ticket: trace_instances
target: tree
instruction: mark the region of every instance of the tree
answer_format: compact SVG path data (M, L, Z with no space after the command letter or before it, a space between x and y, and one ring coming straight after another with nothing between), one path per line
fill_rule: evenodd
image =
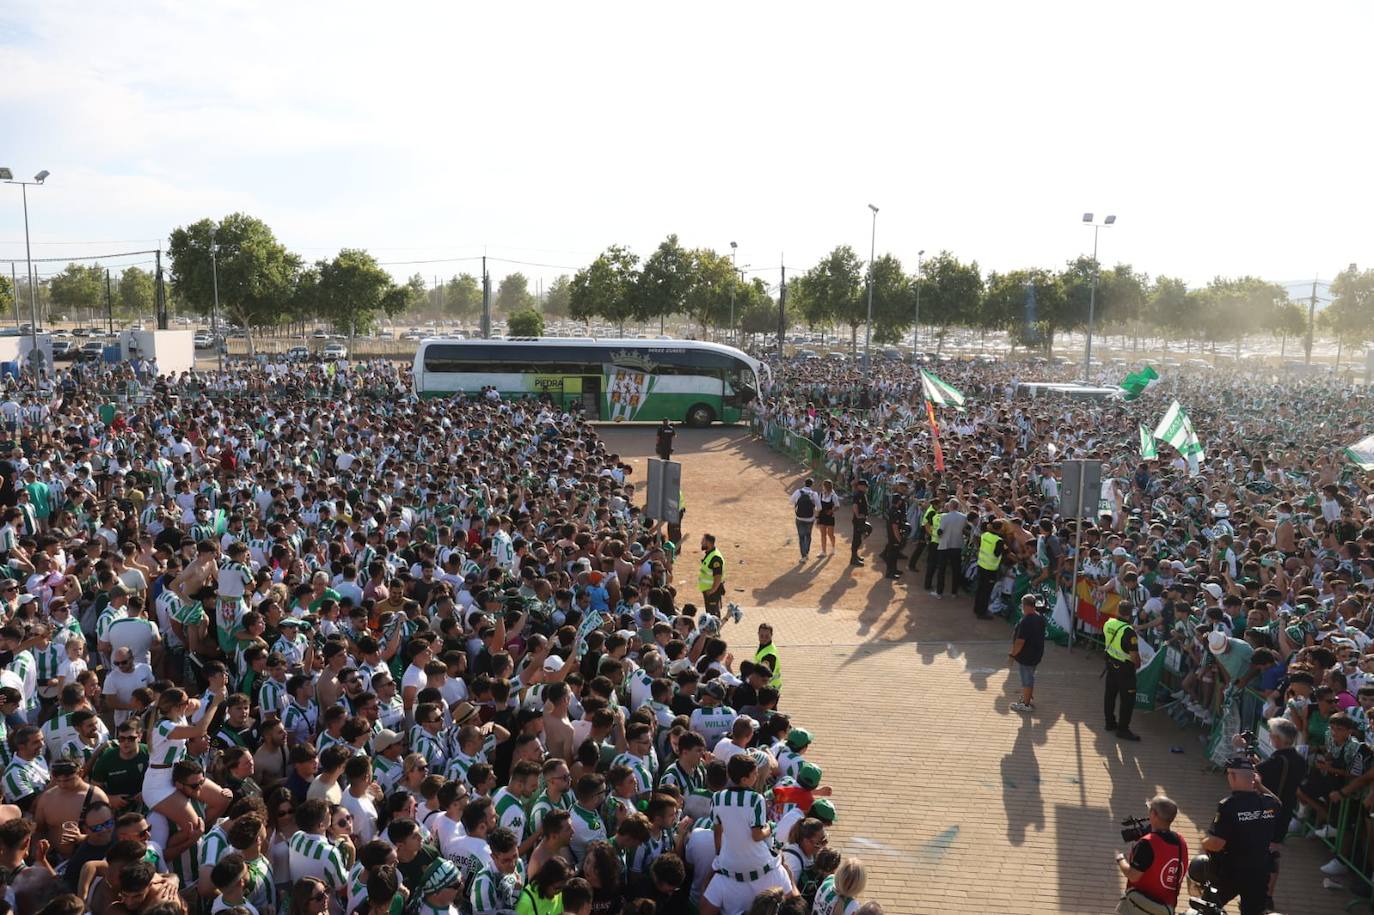
M523 308L511 314L507 320L507 336L512 337L540 337L544 335L544 316L534 308Z
M482 289L479 280L468 272L450 279L445 285L444 298L444 307L453 316L463 319L479 316L482 304Z
M1300 337L1306 333L1308 325L1308 314L1300 305L1291 301L1287 301L1273 311L1268 329L1281 340L1281 359L1286 355L1286 342L1289 337Z
M587 267L575 274L570 286L569 310L572 317L587 322L593 317L600 317L617 325L623 335L625 322L633 317L634 295L638 277L638 257L622 246L613 245L600 255Z
M121 275L118 284L119 302L124 311L133 315L141 315L151 313L154 307L155 291L155 280L150 272L132 266L125 269Z
M493 306L494 311L508 315L520 310L531 308L535 305L535 299L529 290L528 278L522 273L516 272L504 276L498 287Z
M1156 332L1164 336L1188 332L1194 325L1195 316L1190 306L1187 287L1182 279L1168 277L1156 277L1149 290L1143 312L1144 319Z
M334 259L319 263L319 300L324 313L336 327L347 327L350 337L360 330L368 329L379 312L398 315L406 308L410 287L397 287L391 277L368 252L358 249L342 249Z
M1331 285L1332 303L1319 314L1319 323L1336 338L1338 345L1337 361L1339 365L1340 349L1347 344L1358 344L1374 336L1374 270L1361 271L1352 264L1334 278Z
M10 314L15 308L15 300L16 290L9 277L0 275L0 317Z
M549 317L568 317L570 313L570 302L571 280L568 275L560 275L551 282L545 292L545 300L543 304L543 313Z
M911 280L904 274L900 260L889 253L876 259L873 268L873 324L872 333L874 341L881 344L899 343L904 332L913 323L914 287Z
M70 312L81 310L91 311L104 305L105 297L105 269L97 264L89 265L70 263L63 271L52 277L49 283L50 293L54 304Z
M973 325L991 328L1000 328L1008 325L983 311L984 285L977 262L963 263L948 251L942 251L933 257L923 261L919 282L921 297L920 306L922 322L945 328L957 324Z
M207 219L173 230L170 237L171 281L175 293L184 304L202 315L210 314L214 302L211 257L212 238L217 247L216 259L218 291L221 314L245 328L250 356L254 353L252 330L277 325L288 315L284 306L292 300L301 266L300 258L286 249L263 221L241 213L234 213L217 223Z
M693 273L694 264L692 255L682 247L676 234L670 234L645 261L639 273L635 297L636 318L647 321L658 317L661 332L664 320L669 315L681 313L694 278Z
M862 291L862 267L858 256L849 245L837 247L801 277L800 284L802 288L801 303L809 324L824 325L836 320L851 327L851 347L856 348L857 327L864 322L867 313L858 309Z
M1241 340L1248 334L1272 327L1274 311L1288 300L1286 289L1276 284L1247 276L1232 279L1219 277L1211 280L1203 295L1196 297L1202 306L1198 311L1204 338L1214 344L1224 341L1235 341L1238 356Z
M729 327L732 295L736 306L736 318L743 293L739 279L730 258L709 249L694 249L691 253L691 281L683 302L683 309L700 328L701 336L705 337L708 328L724 328Z
M1125 326L1137 326L1143 314L1147 299L1148 277L1136 272L1129 264L1118 264L1113 268L1101 272L1098 283L1096 320L1101 327L1110 324Z
M988 278L982 311L984 326L1005 328L1019 345L1043 348L1047 355L1052 355L1054 335L1063 327L1062 316L1067 310L1065 291L1058 275L1042 268L1015 270L1005 274L992 273Z

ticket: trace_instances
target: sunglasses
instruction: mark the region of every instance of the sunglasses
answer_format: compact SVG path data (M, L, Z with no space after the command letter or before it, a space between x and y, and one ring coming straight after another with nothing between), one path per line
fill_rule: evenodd
M115 820L112 818L97 824L90 826L92 832L101 833L113 829L115 825Z
M181 783L180 787L194 791L198 791L205 783L205 778L195 783L185 782L187 783Z
M314 902L322 902L328 899L327 892L320 890L311 895L310 900Z

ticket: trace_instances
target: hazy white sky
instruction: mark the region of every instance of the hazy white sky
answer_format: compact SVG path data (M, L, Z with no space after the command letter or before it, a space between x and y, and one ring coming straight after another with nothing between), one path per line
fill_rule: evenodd
M989 269L1056 265L1092 247L1081 213L1118 214L1118 226L1102 234L1101 259L1199 281L1247 272L1280 282L1333 274L1352 261L1372 262L1369 95L1368 48L1374 9L1369 3L836 2L670 3L96 3L0 1L0 162L22 177L49 168L50 184L29 194L35 258L149 248L176 226L240 209L261 217L308 260L354 245L392 262L491 255L553 266L490 265L496 279L514 268L547 280L619 242L646 254L670 231L690 246L738 247L739 264L802 271L838 242L869 252L869 202L878 205L877 248L913 265L916 251L948 249ZM19 189L0 187L0 259L24 256ZM477 272L473 261L392 266L397 275Z

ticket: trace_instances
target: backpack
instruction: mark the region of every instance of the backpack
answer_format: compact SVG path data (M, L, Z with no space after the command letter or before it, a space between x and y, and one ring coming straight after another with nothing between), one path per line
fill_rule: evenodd
M815 503L809 492L802 490L795 504L796 513L796 517L800 519L805 519L813 517L815 513Z

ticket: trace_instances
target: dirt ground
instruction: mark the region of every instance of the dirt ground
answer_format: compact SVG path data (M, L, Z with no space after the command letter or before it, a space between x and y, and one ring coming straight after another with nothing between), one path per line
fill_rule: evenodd
M1007 660L1009 629L1004 622L974 620L969 597L933 599L912 572L891 583L883 578L875 541L865 547L866 567L848 565L848 509L839 516L840 555L820 560L815 542L810 563L800 564L788 493L800 480L801 468L738 428L682 429L676 439L688 512L684 524L685 553L674 572L680 594L695 593L701 532L713 532L726 559L728 595L745 609L744 623L722 629L740 661L753 653L755 626L764 619L774 625L784 679L782 708L814 735L807 759L821 766L840 817L830 831L831 847L863 859L869 879L861 899L880 901L889 915L928 913L1100 913L1114 911L1123 883L1112 862L1122 817L1143 815L1147 798L1164 791L1181 806L1176 829L1195 850L1226 788L1221 777L1205 771L1197 730L1180 730L1162 713L1136 713L1132 726L1144 741L1126 744L1102 728L1101 655L1050 646L1037 674L1036 711L1020 715L1008 706L1019 697L1019 683ZM1322 887L1318 866L1330 856L1314 839L1288 841L1277 896L1280 911L1308 915L1339 911L1351 897ZM652 425L601 427L604 440L636 469L632 479L643 486L655 439Z

